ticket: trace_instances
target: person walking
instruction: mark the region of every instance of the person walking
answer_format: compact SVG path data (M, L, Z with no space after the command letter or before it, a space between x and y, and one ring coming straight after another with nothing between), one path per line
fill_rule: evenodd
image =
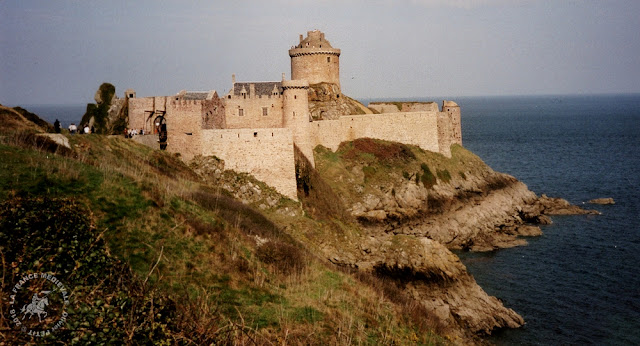
M68 129L69 129L70 134L74 135L74 133L75 135L78 129L76 125L74 124L76 123L72 123L69 127Z
M56 119L54 123L54 127L55 133L60 133L61 131L61 125L58 119Z

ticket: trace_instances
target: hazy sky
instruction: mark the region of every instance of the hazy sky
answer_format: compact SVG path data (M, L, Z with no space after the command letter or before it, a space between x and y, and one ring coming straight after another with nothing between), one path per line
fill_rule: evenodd
M136 89L138 96L172 95L182 90L216 90L222 95L230 89L232 72L239 81L261 81L280 80L282 71L290 78L290 60L287 50L298 41L299 34L315 29L323 31L333 46L341 49L341 80L343 92L355 98L457 96L542 94L640 93L640 0L385 0L375 1L356 0L184 1L0 0L0 103L8 105L85 103L92 102L95 91L103 81L115 84L119 97L128 88Z

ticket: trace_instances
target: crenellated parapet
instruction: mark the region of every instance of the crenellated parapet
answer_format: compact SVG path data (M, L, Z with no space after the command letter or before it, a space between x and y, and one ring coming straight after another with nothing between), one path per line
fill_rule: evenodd
M307 55L333 55L339 57L341 53L340 49L324 49L304 48L293 48L289 50L289 56L293 58L293 57L297 57Z
M297 89L309 89L309 84L307 81L301 80L294 80L290 81L286 81L282 83L282 89L284 90Z

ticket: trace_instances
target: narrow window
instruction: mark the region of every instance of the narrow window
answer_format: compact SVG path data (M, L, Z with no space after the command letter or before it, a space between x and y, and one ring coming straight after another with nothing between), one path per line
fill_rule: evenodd
M262 110L263 116L267 116L268 114L268 108L266 107L262 107Z
M259 133L255 132L254 131L254 135L253 133L254 137L257 137L257 134Z
M297 99L297 95L294 95L294 99Z
M228 99L231 99L231 95L228 95Z
M293 115L295 118L295 112L294 110Z
M244 116L244 111L243 109L239 109L238 111L238 115L240 116Z
M330 61L330 57L327 57L327 61L329 64Z

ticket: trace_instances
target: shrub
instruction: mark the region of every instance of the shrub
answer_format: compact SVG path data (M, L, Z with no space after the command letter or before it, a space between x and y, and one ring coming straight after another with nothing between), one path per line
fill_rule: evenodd
M436 183L436 178L433 174L426 163L422 163L421 166L423 173L421 176L420 180L425 188L429 188L433 187Z
M346 144L342 144L339 150L344 152L343 158L353 159L364 154L370 154L380 161L389 163L398 160L402 160L406 161L411 159L415 159L415 156L408 146L400 143L390 142L368 138L361 138L353 141L351 146Z
M289 274L301 271L306 265L302 251L295 246L278 240L270 240L259 246L256 252L256 256L264 263L273 265L277 271L285 274Z
M436 169L436 173L438 178L442 181L446 183L450 182L451 178L450 172L448 170L444 169L445 170Z
M173 339L170 335L179 330L173 321L176 315L176 306L173 300L156 291L150 291L145 284L135 277L128 266L109 255L100 233L95 229L91 219L91 212L75 201L68 199L33 198L29 199L17 198L0 203L0 249L4 282L12 285L19 282L20 278L32 273L46 273L55 276L71 293L68 306L63 304L63 291L49 290L48 297L50 303L48 311L53 319L43 321L49 329L66 308L68 317L61 329L55 332L54 337L38 340L44 343L54 344L120 344L128 340L128 344L147 344L152 340L159 343ZM33 283L24 286L16 295L18 302L31 301L31 296L47 285L44 278L35 278ZM17 331L3 334L3 340L9 344L25 344L35 341L29 334ZM43 326L30 324L30 328L41 331ZM26 320L22 323L33 323Z
M227 224L233 225L246 234L260 236L264 238L290 238L289 236L281 232L277 226L258 211L243 203L230 197L224 195L211 193L204 191L195 191L190 198L204 208L215 212L226 221Z

